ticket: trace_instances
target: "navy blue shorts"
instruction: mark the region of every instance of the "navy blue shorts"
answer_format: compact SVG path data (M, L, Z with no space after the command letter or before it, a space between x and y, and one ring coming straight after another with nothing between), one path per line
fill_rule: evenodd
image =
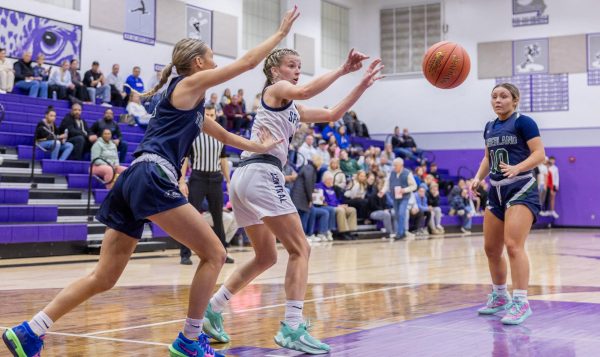
M533 177L529 179L523 179L513 183L503 186L491 187L489 191L487 208L497 217L504 222L505 212L510 206L519 205L524 205L528 207L533 214L534 222L536 222L538 213L541 209L537 185L537 182Z
M139 162L126 169L118 178L114 186L103 202L96 216L98 220L109 227L138 239L142 236L144 224L149 222L146 217L189 203L179 190L178 186L171 182L158 164L149 162Z

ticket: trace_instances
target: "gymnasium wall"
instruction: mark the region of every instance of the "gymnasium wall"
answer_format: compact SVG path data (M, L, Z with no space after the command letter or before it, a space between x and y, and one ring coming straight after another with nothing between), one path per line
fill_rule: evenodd
M89 27L90 11L90 0L81 1L81 11L76 11L29 0L0 0L0 7L6 8L82 25L83 29L82 60L82 70L90 69L92 61L98 60L103 71L108 73L113 63L120 63L121 73L125 77L130 74L133 66L137 65L141 67L143 80L147 86L153 74L154 64L168 64L173 46L159 42L152 46L123 40L123 34ZM295 26L287 39L281 44L292 48L294 44L294 33L313 38L315 42L315 74L321 74L329 70L321 68L320 49L321 44L320 33L320 1L308 0L295 1L287 0L282 2L282 8L290 8L296 3L302 11L301 19ZM231 15L238 18L237 42L238 57L247 52L242 47L242 0L186 0L185 3L199 7ZM265 80L261 66L225 84L212 89L220 94L227 86L234 90L244 87L246 100L250 101L254 94L260 92ZM357 81L350 78L343 78L320 97L310 102L315 105L335 104L349 90L349 86ZM345 0L336 2L348 7L357 7L361 0ZM231 62L231 58L216 55L215 60L218 65L224 65ZM311 76L303 75L300 81L305 82L311 79ZM356 16L357 12L351 10L351 16ZM174 2L180 0L168 0Z
M471 73L466 82L456 89L444 90L435 88L421 77L411 79L392 77L378 83L356 106L357 112L368 124L373 133L389 133L394 125L410 128L414 132L422 133L418 139L424 147L447 148L481 147L481 131L485 122L495 117L489 103L489 94L495 83L494 79L478 80L477 43L569 35L600 32L600 24L597 20L597 15L600 11L600 2L595 0L562 1L558 0L545 0L550 24L524 27L512 27L512 0L444 0L445 23L449 26L444 39L460 43L470 53L472 65ZM532 113L540 128L585 128L596 127L595 138L600 132L600 121L597 116L600 111L600 86L588 86L586 73L569 74L569 111ZM363 36L358 39L359 47L368 53L379 54L379 9L398 5L419 3L411 0L376 0L364 2L359 10L364 24L372 27L372 31L363 31ZM550 139L549 146L560 146L579 145L579 139L576 135ZM433 132L460 132L446 135L427 135ZM579 133L590 133L587 129Z

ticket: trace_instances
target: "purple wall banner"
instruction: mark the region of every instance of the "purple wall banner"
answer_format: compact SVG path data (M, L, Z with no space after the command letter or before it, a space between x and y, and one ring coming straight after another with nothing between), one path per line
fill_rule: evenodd
M7 56L13 58L21 58L24 51L31 51L34 59L39 54L45 54L45 63L59 66L63 60L80 59L81 54L82 32L81 26L4 8L0 8L0 43L7 51Z
M125 31L123 34L123 38L130 41L142 43L150 45L154 45L156 36L156 0L126 0L125 11Z
M512 21L513 27L529 26L547 24L549 23L549 16L543 14L547 7L544 0L513 0L513 16Z

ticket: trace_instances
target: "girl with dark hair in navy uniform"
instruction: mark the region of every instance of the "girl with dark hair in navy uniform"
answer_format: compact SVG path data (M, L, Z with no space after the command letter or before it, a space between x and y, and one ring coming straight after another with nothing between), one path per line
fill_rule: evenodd
M508 82L495 86L492 92L491 103L494 111L498 117L486 124L484 134L486 152L471 186L474 192L486 176L490 176L491 187L489 193L488 204L484 218L484 245L493 284L493 292L489 294L487 304L478 310L478 314L489 315L502 311L506 311L501 323L512 325L520 324L532 314L527 297L527 291L529 280L529 261L525 246L526 239L540 209L536 180L532 170L544 161L544 148L537 125L532 118L516 112L520 96L518 88ZM507 291L507 264L502 252L506 245L511 271L513 294L512 299Z
M196 137L201 130L226 144L256 153L265 153L282 142L273 139L269 132L263 131L254 142L226 132L216 121L203 121L205 91L257 66L285 37L299 14L295 7L286 14L278 32L236 61L221 68L216 68L211 50L202 41L191 39L180 40L173 49L172 62L163 71L161 81L146 96L154 95L167 81L174 66L180 76L172 79L154 112L145 135L135 154L136 158L132 164L119 178L99 210L97 219L108 226L104 236L99 261L93 272L66 287L41 311L31 320L5 331L3 339L14 356L24 357L39 356L45 333L55 321L94 295L112 288L124 270L142 234L144 222L155 222L172 237L198 254L201 262L191 284L187 317L183 330L169 348L171 357L199 356L212 356L216 354L210 347L206 335L202 334L203 317L219 273L226 257L226 252L215 234L196 209L183 197L178 187L181 164Z

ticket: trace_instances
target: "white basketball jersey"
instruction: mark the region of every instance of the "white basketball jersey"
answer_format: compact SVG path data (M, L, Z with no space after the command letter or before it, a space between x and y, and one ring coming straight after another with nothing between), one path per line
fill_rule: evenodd
M261 98L261 103L257 110L252 129L250 141L259 141L258 134L263 126L272 134L275 139L284 139L284 141L265 153L277 157L283 165L287 162L289 143L294 134L300 125L300 117L296 107L292 101L280 108L272 108L265 104ZM241 155L242 159L252 156L254 153L244 151Z

